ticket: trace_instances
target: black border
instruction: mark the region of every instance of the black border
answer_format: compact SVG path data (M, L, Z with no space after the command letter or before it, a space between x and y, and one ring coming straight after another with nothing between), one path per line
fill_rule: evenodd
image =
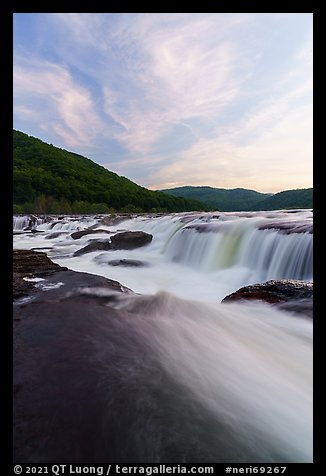
M3 365L1 392L2 409L0 423L3 435L1 447L2 461L8 470L8 474L12 474L13 465L12 428L13 415L12 406L12 385L13 381L12 354L13 350L12 341L12 324L9 319L12 314L12 163L12 142L13 120L12 100L13 94L12 76L13 62L12 58L13 46L13 12L25 13L39 12L39 8L25 2L15 2L13 5L1 5L0 21L2 79L2 99L1 104L2 120L2 141L1 190L3 207L1 211L2 269L2 316L1 349L4 353L2 361ZM314 463L305 469L312 473L317 469L322 462L323 449L321 439L320 417L321 405L319 400L324 393L318 384L323 380L323 372L320 362L324 356L320 353L321 347L323 314L321 293L322 289L322 268L320 256L322 245L323 230L322 209L322 182L324 178L320 165L325 158L319 155L318 141L322 122L319 117L320 111L320 81L324 78L317 68L324 60L319 61L322 22L321 9L317 6L312 5L306 6L298 5L297 13L313 13L314 39L314 193L314 225L315 229L314 238L314 279L315 283L314 304ZM261 12L265 8L269 12L293 13L293 7L289 8L282 2L279 9L274 2L271 8L260 5L256 8L247 5L247 13ZM110 5L112 12L130 12L143 9L138 4L136 9L125 3L118 6ZM237 6L229 4L229 8L215 4L214 8L219 7L218 13L229 12ZM68 9L67 13L76 11L67 5L63 9L56 3L57 11ZM201 11L213 11L212 5L206 7L200 2ZM42 12L46 13L48 9L46 5L42 5ZM171 11L166 4L161 10ZM102 12L103 4L98 4L98 10ZM92 5L93 9L97 6L95 1ZM191 6L191 13L195 12Z

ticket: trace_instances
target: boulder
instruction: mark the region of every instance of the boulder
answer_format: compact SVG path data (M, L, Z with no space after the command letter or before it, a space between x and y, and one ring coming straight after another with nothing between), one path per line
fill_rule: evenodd
M56 238L60 236L64 233L66 232L55 232L50 234L46 236L45 235L45 239L52 239Z
M17 273L21 273L26 275L31 273L35 275L50 273L59 270L64 270L68 269L57 264L52 262L48 257L45 252L38 252L30 250L13 250L13 271Z
M124 249L129 250L137 248L142 247L148 244L152 241L153 235L146 233L142 231L127 231L119 233L111 237L111 245L113 250L117 250Z
M312 317L313 291L313 283L299 280L271 280L264 283L246 286L241 288L235 292L225 297L221 302L226 302L244 300L259 300L278 305L279 308L290 311L298 312Z
M277 231L282 234L301 233L308 233L313 234L313 223L306 223L289 221L287 222L280 222L269 222L259 227L260 230L272 229Z
M110 241L106 240L108 241L95 241L76 251L73 256L80 256L87 253L100 250L103 251L103 250L107 251L112 249Z
M111 233L111 232L106 230L100 229L89 229L91 228L84 230L75 232L70 235L74 240L79 239L84 236L89 234L106 233Z
M99 223L106 226L115 226L123 221L131 217L125 216L121 216L115 217L105 216L105 217L101 219Z
M52 262L44 252L38 252L31 250L13 250L13 298L16 299L26 295L34 289L34 285L30 282L24 280L23 278L27 276L32 277L32 276L49 275L57 271L64 271L68 269Z
M136 267L144 267L148 264L138 260L121 259L119 260L112 260L108 261L108 265L113 266Z

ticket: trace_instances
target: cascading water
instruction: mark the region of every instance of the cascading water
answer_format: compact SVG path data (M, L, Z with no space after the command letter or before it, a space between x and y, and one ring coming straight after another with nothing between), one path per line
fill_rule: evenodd
M30 227L36 227L44 222L44 218L37 218L35 217L32 221L30 216L14 216L13 221L13 231L23 231L25 228Z
M31 248L31 239L34 247L46 245L51 248L49 256L60 264L67 265L59 260L69 258L69 267L81 271L85 270L117 280L141 293L154 293L160 290L166 290L183 297L193 297L194 293L200 299L220 299L242 286L272 279L293 279L312 280L313 272L312 266L313 244L311 211L298 211L297 213L277 212L268 212L204 214L190 213L153 217L140 216L132 219L127 218L115 226L106 226L93 216L78 218L70 216L58 221L54 216L51 221L36 226L36 231L43 231L37 237L23 234L15 237L14 247ZM112 252L89 254L77 258L71 256L75 251L95 239L91 234L76 241L70 237L71 232L95 226L109 232L117 232L123 230L142 230L153 235L153 242L146 247L133 250L120 250L114 252L114 259L133 259L143 261L150 266L140 269L128 269L114 268L107 265L112 256ZM60 236L48 239L46 235L52 232L60 232ZM107 234L96 234L96 239L103 240L109 239ZM18 217L14 226L22 226L22 217Z
M274 229L259 229L262 223L266 224L266 219L262 218L254 219L242 218L236 220L216 222L210 224L194 223L182 227L171 239L165 251L165 259L185 264L194 268L206 271L214 271L227 268L245 267L251 271L253 280L259 282L271 279L283 279L287 278L308 280L312 280L312 234L308 232L283 234Z
M206 229L206 225L196 224L191 227L186 226L177 232L170 241L165 253L165 259L184 264L205 271L214 271L234 267L245 267L252 271L254 280L263 281L270 279L283 279L287 278L308 280L312 280L312 236L309 232L301 233L282 234L274 230L259 230L253 222L241 220L240 223L226 222L210 228Z
M27 216L14 216L13 221L13 231L21 231L28 226L29 222L29 217Z

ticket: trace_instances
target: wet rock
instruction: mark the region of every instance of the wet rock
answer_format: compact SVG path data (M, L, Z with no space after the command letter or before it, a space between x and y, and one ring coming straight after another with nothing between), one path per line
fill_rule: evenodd
M222 224L210 223L201 223L197 224L192 224L185 227L183 228L186 229L193 229L200 233L216 232L220 231L223 226Z
M84 236L90 234L104 233L108 234L112 232L106 230L100 229L92 229L90 228L85 230L75 232L70 235L74 240L79 239Z
M112 247L110 241L93 241L93 242L80 249L75 252L73 256L80 256L87 253L100 250L101 251L107 251L112 249Z
M142 231L125 231L127 232L122 232L112 236L111 239L111 245L113 250L117 250L124 249L129 250L137 248L142 247L148 244L152 241L153 235L146 233Z
M288 222L273 222L262 225L258 228L261 230L272 229L276 230L281 233L285 234L298 233L307 233L313 234L313 225L312 223L290 222L292 221Z
M59 270L63 270L68 269L52 262L50 258L43 252L38 252L30 250L13 250L13 271L17 273L21 273L26 274L32 273L35 275L49 273Z
M50 234L46 236L45 235L45 239L53 239L58 237L65 233L66 232L55 232Z
M147 263L137 260L121 259L119 260L112 260L108 261L108 265L112 266L116 266L135 267L143 267L147 266Z
M113 217L107 216L103 218L102 218L99 223L106 226L115 226L123 221L124 221L130 217L128 216L123 216Z
M31 250L13 250L13 298L16 299L26 295L34 289L33 283L24 280L23 278L27 276L31 277L38 276L48 275L58 271L64 271L68 269L52 262L44 252L38 252Z
M248 452L245 444L232 435L223 420L216 421L216 416L190 395L183 383L169 372L161 362L150 341L146 336L152 327L141 312L133 314L114 308L103 299L83 293L65 292L66 288L84 287L85 291L96 283L108 281L101 277L68 271L64 273L65 287L40 293L30 303L14 306L13 419L13 463L64 464L93 464L116 463L131 464L183 462L196 463L235 461L235 453L241 462L257 461L254 451ZM53 282L59 272L48 278ZM111 284L105 285L109 291Z
M225 297L221 302L226 302L244 300L261 300L273 304L277 304L281 309L302 313L312 317L313 291L313 283L299 280L272 280L264 283L246 286L241 288L235 292Z

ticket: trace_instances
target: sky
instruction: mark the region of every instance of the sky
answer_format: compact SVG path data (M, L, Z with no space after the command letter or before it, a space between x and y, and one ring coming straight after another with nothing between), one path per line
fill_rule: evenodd
M59 147L81 154L112 171L150 189L170 188L187 185L202 185L224 188L247 188L274 194L282 190L311 187L313 162L312 117L313 13L307 13L120 13L14 13L14 128Z

